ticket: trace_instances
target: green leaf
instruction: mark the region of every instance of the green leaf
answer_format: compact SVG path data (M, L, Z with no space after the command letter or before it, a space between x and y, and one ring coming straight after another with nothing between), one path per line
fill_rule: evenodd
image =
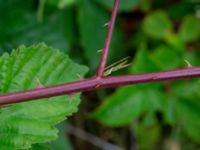
M152 58L160 68L162 70L170 70L178 68L180 66L181 62L184 62L183 53L182 55L174 49L170 47L163 45L162 45L159 47L151 54Z
M173 91L176 95L178 97L182 99L196 100L200 99L200 80L198 79L193 80L195 79L191 80L190 82L177 82L177 84L174 84L173 88L172 86Z
M60 0L58 4L58 7L61 9L76 2L76 0Z
M182 123L181 125L183 128L183 130L189 137L197 142L200 142L200 129L199 131L200 123L200 104L197 102L196 102L189 100L182 100L180 101L179 102L178 111L178 115L179 119Z
M1 109L0 118L0 149L7 150L24 149L31 148L31 144L48 142L56 139L58 130L54 126L58 123L64 120L68 116L77 111L78 104L81 102L79 98L80 94L75 94L72 101L67 95L58 97L48 98L38 101L34 101L15 104L6 108ZM44 44L39 44L28 47L22 46L12 52L10 55L6 54L0 57L0 93L6 93L20 91L36 88L37 86L37 80L39 80L43 85L47 86L74 81L78 79L77 74L82 75L87 71L87 68L74 63L65 55L58 50L48 47Z
M172 32L172 24L168 17L166 13L162 11L156 11L152 13L146 17L143 23L143 27L145 32L150 36L154 38L161 39L165 39L168 35L169 34Z
M119 11L128 11L132 10L140 4L141 0L124 0L120 2ZM99 3L104 5L106 7L110 9L112 9L114 4L114 0L93 0Z
M150 56L148 52L147 53L146 48L143 44L142 46L139 47L141 48L139 48L133 63L132 67L130 68L130 72L133 73L139 73L154 72L159 71L159 67L157 65Z
M36 144L34 144L31 149L28 150L50 150L50 149L42 145Z
M144 121L142 121L140 122L135 124L134 127L134 132L136 135L137 140L139 149L144 150L151 150L155 149L161 137L161 128L158 124L154 123L153 125L145 125ZM156 120L155 116L151 116L152 119Z
M196 17L194 15L190 15L186 17L185 17L182 24L180 29L179 32L179 37L185 42L192 42L198 40L198 39L200 36L200 20Z
M65 10L59 11L55 11L49 15L44 14L44 18L43 22L39 23L37 19L35 10L33 10L34 5L32 0L23 1L19 0L9 0L4 2L0 2L0 19L1 17L0 26L0 31L2 35L0 38L0 53L7 51L11 52L10 51L17 46L22 44L29 45L41 42L45 42L50 46L55 47L63 51L68 52L69 49L72 43L71 43L74 37L72 34L75 35L73 31L72 26L74 27L73 20L71 15L73 11L69 8Z
M176 115L178 104L178 98L174 96L175 97L168 96L164 106L165 106L162 112L164 117L164 119L166 123L167 124L171 125L175 125L177 121L177 115Z
M151 89L143 88L136 86L130 86L128 87L119 89L116 93L106 99L104 103L93 113L93 117L98 120L102 123L108 126L112 126L116 127L120 126L125 125L136 119L146 113L150 111L154 111L162 109L162 103L163 97L161 93L159 93L159 91Z
M77 0L46 0L47 2L46 3L50 5L58 7L60 9L62 9L66 7L67 6L74 4L76 1Z

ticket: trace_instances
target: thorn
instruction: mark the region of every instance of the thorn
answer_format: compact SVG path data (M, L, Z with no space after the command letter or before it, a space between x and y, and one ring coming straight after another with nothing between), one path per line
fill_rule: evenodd
M159 78L156 76L155 76L151 79L156 80Z
M104 76L106 76L110 75L113 71L114 68L115 67L111 68L108 70L104 72Z
M130 66L131 65L133 64L131 63L123 65L122 64L122 68L125 68Z
M79 74L77 74L77 77L81 80L85 79Z
M109 26L110 22L108 22L104 24L104 28L105 27Z
M36 76L36 80L37 84L36 88L44 88L45 87Z
M71 104L74 99L74 93L69 93L71 94L66 94L68 95L70 99L70 102Z
M103 49L99 49L101 50L97 50L97 53L101 53Z
M95 87L95 88L99 88L101 85L102 84L97 84Z
M189 61L185 59L186 60L184 60L187 65L188 69L189 68L193 67Z

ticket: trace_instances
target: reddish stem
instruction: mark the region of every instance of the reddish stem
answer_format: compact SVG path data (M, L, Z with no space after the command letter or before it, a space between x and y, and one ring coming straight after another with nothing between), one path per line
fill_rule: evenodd
M176 70L161 72L154 73L138 74L121 76L105 77L99 78L97 77L74 82L66 84L64 84L48 87L36 89L20 92L0 95L0 105L4 105L14 103L45 98L73 93L88 91L93 90L100 88L104 88L121 86L126 85L144 83L160 81L169 80L182 79L196 77L200 77L200 67L191 67L193 68L189 68Z
M106 65L106 62L107 58L110 45L112 37L114 27L116 18L119 5L120 1L121 0L115 0L115 1L112 13L111 19L108 24L108 32L105 42L104 48L102 50L102 54L98 70L97 69L97 73L96 76L98 77L102 77L103 75L104 70Z
M7 94L1 94L0 97L0 105L4 105L9 104L22 102L27 101L56 96L69 94L74 93L81 92L98 89L99 88L104 88L121 86L126 85L144 83L160 81L169 80L182 79L196 77L200 77L200 67L191 67L189 68L170 71L160 72L154 73L138 74L121 76L109 77L103 77L103 74L106 63L106 61L111 40L115 21L120 0L115 0L115 2L112 15L111 20L109 23L108 35L107 36L104 48L102 52L101 62L100 63L99 68L97 72L96 77L91 78L74 82L66 84L57 85L49 87L39 88L27 91L24 91Z

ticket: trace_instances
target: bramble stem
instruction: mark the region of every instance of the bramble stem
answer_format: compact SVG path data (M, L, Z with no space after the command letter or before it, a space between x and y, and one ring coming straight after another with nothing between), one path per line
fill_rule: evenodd
M4 105L13 103L17 103L25 101L34 100L38 99L45 98L73 93L88 91L89 91L101 88L105 88L121 86L135 84L154 82L161 81L169 80L182 79L197 77L200 77L200 67L191 67L189 68L176 70L161 72L154 73L138 74L129 75L121 76L103 77L101 78L96 77L70 83L53 86L26 91L0 95L0 105Z
M88 91L97 89L101 88L105 88L136 84L154 82L160 81L191 78L197 77L200 78L200 67L189 67L185 69L181 69L169 71L152 73L138 74L120 76L104 77L103 74L106 63L108 52L110 45L111 40L115 22L120 0L115 0L115 2L110 22L109 21L108 34L105 43L105 45L102 51L102 55L99 67L96 76L91 78L65 84L58 85L47 87L42 88L38 88L31 90L12 93L6 94L1 94L0 97L0 105L4 105L39 99L46 98L74 93Z
M120 0L115 0L115 1L112 13L111 19L108 24L108 32L105 42L104 48L102 50L102 54L98 70L97 69L97 73L96 76L98 77L102 77L103 75L104 70L106 65L106 62L107 58L110 45L113 33L115 22L117 14L117 13L119 6Z

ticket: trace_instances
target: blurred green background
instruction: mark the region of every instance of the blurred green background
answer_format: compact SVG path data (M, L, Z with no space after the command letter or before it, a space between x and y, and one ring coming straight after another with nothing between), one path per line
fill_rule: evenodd
M139 85L87 92L82 95L82 102L79 108L79 112L68 120L68 124L77 127L86 133L97 137L101 140L106 141L124 149L139 150L200 150L200 79L189 79L179 81L167 81L162 83L158 83ZM109 54L108 65L128 56L130 56L130 60L131 66L113 73L114 75L168 70L187 67L186 61L195 66L200 65L200 0L122 0L121 1L119 12ZM105 25L109 20L114 0L0 0L0 53L8 52L22 44L29 45L41 42L45 42L48 45L57 48L66 53L76 62L89 66L90 70L88 76L94 74L99 62L100 55L99 51L103 46L107 30ZM86 149L100 149L90 142L86 142L88 137L86 135L81 138L75 135L71 130L67 136L62 134L58 140L49 146L57 150L75 149L79 150ZM65 124L61 124L59 128L64 133Z

